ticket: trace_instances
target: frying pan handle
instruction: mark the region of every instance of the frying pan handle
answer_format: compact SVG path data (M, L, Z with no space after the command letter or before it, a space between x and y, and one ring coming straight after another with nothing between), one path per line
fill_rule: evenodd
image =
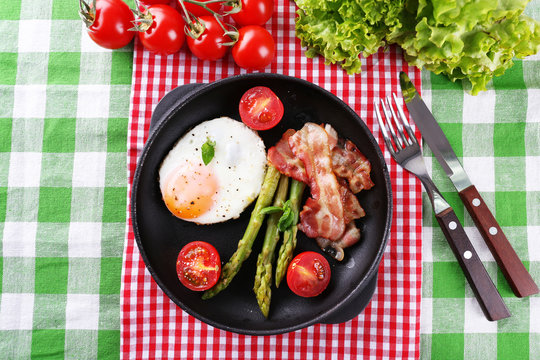
M175 107L175 104L183 102L186 96L192 92L198 89L202 86L207 85L200 83L193 83L189 84L181 85L173 89L164 95L153 110L150 123L149 129L149 133L152 133L165 118L163 115L165 114L167 110Z

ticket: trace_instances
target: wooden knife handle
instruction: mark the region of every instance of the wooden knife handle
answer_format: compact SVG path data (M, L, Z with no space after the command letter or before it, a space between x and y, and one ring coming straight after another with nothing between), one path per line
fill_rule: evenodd
M489 276L452 208L448 209L436 215L436 217L447 240L455 255L487 319L491 321L494 321L510 317L511 315L493 282Z
M472 185L459 193L464 204L494 257L497 263L513 291L516 296L521 297L530 296L539 292L538 287L526 269L508 240L491 212L487 206L474 185Z

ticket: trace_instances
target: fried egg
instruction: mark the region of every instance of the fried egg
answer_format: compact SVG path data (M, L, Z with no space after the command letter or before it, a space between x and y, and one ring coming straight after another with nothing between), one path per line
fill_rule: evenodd
M204 224L212 224L239 217L242 212L259 194L262 184L266 167L266 155L264 143L257 133L249 128L241 122L226 117L223 117L201 123L182 136L173 147L164 159L159 170L159 183L164 203L172 214L184 220ZM206 166L202 158L202 147L208 140L214 144L214 156Z

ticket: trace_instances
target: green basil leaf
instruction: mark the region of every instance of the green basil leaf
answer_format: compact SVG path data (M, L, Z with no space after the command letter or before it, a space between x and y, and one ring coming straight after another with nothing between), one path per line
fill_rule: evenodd
M202 159L205 165L209 164L213 158L215 154L215 142L210 140L210 138L207 138L207 141L201 146Z
M294 221L294 212L291 207L291 203L289 199L284 203L283 208L283 213L279 220L277 225L280 232L284 232L285 231L292 226L292 225Z
M294 215L291 209L286 209L283 213L281 217L278 222L278 228L280 232L283 232L287 230L292 224L294 219Z

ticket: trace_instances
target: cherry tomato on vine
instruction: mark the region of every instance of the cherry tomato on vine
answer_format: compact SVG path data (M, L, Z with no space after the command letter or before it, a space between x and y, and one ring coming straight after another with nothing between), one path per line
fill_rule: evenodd
M197 4L191 3L186 2L188 1L183 1L186 9L196 17L211 15L213 14L203 7ZM197 0L204 4L211 10L217 13L219 13L221 9L222 2L213 2L216 0ZM181 7L181 1L177 0L178 4L178 11L183 14Z
M139 5L139 9L140 11L144 11L144 6L146 6L148 7L153 5L160 4L170 5L171 1L172 0L140 0L138 1Z
M245 92L241 98L239 105L239 113L242 121L249 127L255 130L266 130L271 128L278 124L283 117L284 109L282 102L274 92L267 87L262 86L258 86L252 88Z
M181 15L173 8L167 5L159 4L148 7L148 10L142 13L139 19L136 20L139 33L139 38L146 49L153 52L164 55L169 55L178 52L185 41L184 25L185 23Z
M172 0L139 0L139 4L149 6L160 4L170 5L171 1Z
M252 25L258 25L262 26L269 20L273 13L274 9L274 0L238 0L241 1L241 10L238 12L231 15L235 22L241 26Z
M204 31L195 39L187 35L187 44L192 53L198 58L202 60L217 60L224 57L229 47L222 44L232 41L224 32L217 19L213 16L202 16L197 19L205 27Z
M291 262L288 267L287 274L287 283L290 289L296 294L303 297L311 297L319 295L328 285L331 276L330 265L324 256L318 253L311 251L306 251L296 256Z
M219 255L216 249L209 243L201 241L193 241L184 246L179 253L176 264L176 269L178 277L181 283L189 289L197 291L207 290L216 284L220 276L221 270L221 263Z
M95 43L105 48L112 49L117 49L125 46L134 38L134 32L128 31L132 26L131 22L134 18L133 14L128 5L123 0L94 0L89 5L86 1L80 0L80 15L87 27L88 34Z
M275 45L272 35L263 27L255 25L249 25L238 29L238 40L232 49L232 53L235 63L242 68L257 70L263 69L271 63L274 57Z

